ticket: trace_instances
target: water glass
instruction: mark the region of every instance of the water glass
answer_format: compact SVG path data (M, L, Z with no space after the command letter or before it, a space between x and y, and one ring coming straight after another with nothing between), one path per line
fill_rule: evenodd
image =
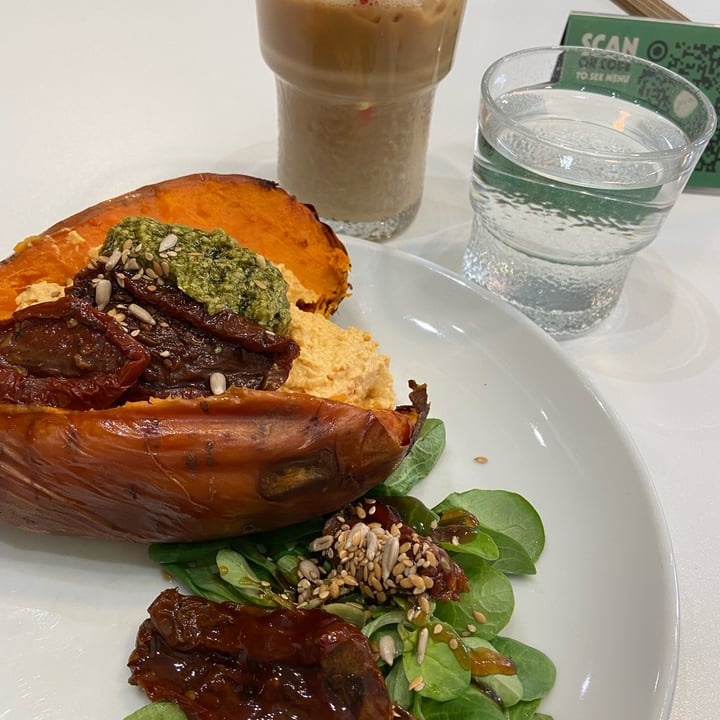
M608 316L616 305L634 256L656 237L715 129L717 115L704 93L680 76L641 58L605 50L575 47L525 49L502 58L491 65L483 76L470 194L475 216L462 267L466 276L520 309L555 338L566 338L585 333Z

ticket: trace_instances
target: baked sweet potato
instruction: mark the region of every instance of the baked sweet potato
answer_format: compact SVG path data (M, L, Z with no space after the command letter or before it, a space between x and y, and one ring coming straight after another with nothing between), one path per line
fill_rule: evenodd
M234 388L223 395L190 400L166 399L131 403L105 410L75 410L0 404L0 521L35 531L148 542L204 540L281 527L338 509L386 478L408 449L427 407L424 387L411 392L414 405L393 411L371 411L306 395Z
M66 284L86 263L91 250L101 245L109 228L127 216L149 216L161 222L183 224L206 230L219 227L243 245L273 261L291 268L302 284L317 295L304 301L304 309L331 314L347 294L350 263L345 247L328 226L320 222L313 208L298 201L272 182L238 174L193 174L145 186L91 207L57 223L39 235L28 238L17 245L14 254L0 264L0 318L10 316L15 309L17 295L30 285L40 281Z
M370 410L305 394L272 389L231 388L209 397L162 397L100 405L93 399L83 406L38 404L37 395L15 393L14 388L2 388L0 407L0 521L35 531L147 542L204 540L278 527L339 509L384 479L399 463L410 448L428 412L425 388L411 382L410 404L391 410ZM63 281L86 265L88 248L99 245L107 227L128 214L139 213L180 224L222 228L255 250L287 265L322 298L313 309L329 314L347 293L349 260L343 246L314 213L271 184L241 176L194 175L151 186L84 211L21 246L18 252L0 265L0 308L11 316L15 290L40 280ZM33 363L43 363L42 353L26 347L13 355L0 346L0 363L14 370L0 375L0 382L22 383L22 373ZM57 333L57 300L49 312L37 305L32 313L17 313L3 331L0 344L12 343L25 332L22 321L52 318ZM38 392L59 393L56 382L40 382ZM83 348L94 348L95 335L88 331L83 337ZM69 360L55 364L74 368L75 350L67 349ZM67 317L77 327L78 318L92 327L93 316ZM62 342L43 347L63 348Z

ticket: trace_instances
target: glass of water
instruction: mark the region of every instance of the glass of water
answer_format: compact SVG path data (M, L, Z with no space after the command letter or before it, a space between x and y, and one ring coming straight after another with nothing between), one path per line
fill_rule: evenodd
M577 47L553 47L519 51L494 62L483 75L471 189L474 218L471 237L464 256L464 275L513 304L556 338L568 338L588 331L610 314L618 300L634 255L655 238L716 128L716 113L706 96L692 84L667 69L637 57L609 51Z

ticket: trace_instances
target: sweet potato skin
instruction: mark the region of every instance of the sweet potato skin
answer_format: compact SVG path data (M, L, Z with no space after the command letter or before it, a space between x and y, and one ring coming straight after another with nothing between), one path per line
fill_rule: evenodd
M90 251L103 243L107 230L125 217L139 215L151 217L161 222L182 224L206 230L220 228L239 242L275 262L286 264L306 287L318 295L302 308L330 315L348 293L349 258L345 247L329 227L320 222L313 207L300 202L270 181L239 174L197 173L154 183L97 204L59 222L41 233L18 244L13 255L0 263L0 317L9 317L16 308L15 297L30 285L42 280L65 284L86 264Z
M44 407L0 405L0 521L37 532L145 542L194 541L231 536L283 526L338 509L383 480L402 460L419 430L428 408L424 386L414 386L411 405L392 410L373 411L301 394L233 388L223 395L191 400L171 399L132 403L106 410L67 411Z

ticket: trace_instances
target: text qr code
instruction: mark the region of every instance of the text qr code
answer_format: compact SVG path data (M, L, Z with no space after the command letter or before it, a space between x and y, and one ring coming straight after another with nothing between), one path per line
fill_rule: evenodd
M648 46L647 53L648 59L661 64L680 75L685 77L699 87L705 90L716 112L720 114L720 93L718 89L720 85L720 46L706 43L695 43L677 42L668 44L663 41L655 41ZM696 167L696 172L716 173L720 168L720 128L714 134ZM710 89L715 95L710 95Z

